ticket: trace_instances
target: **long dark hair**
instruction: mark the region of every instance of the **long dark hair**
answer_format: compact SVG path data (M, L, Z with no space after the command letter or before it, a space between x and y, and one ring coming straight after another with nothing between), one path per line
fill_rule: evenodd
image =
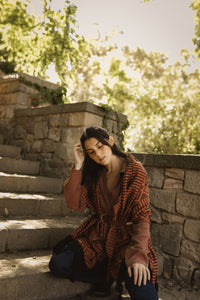
M119 157L127 158L127 154L119 149L115 143L111 146L108 141L110 136L107 130L103 128L99 127L88 127L83 133L80 139L82 147L85 150L85 141L91 138L95 138L100 142L105 145L109 146L111 149L113 154ZM97 163L89 157L89 156L86 151L85 152L85 159L83 164L82 177L82 184L86 185L88 188L89 195L91 196L92 189L93 185L97 183L99 177L102 171L105 167L104 166Z

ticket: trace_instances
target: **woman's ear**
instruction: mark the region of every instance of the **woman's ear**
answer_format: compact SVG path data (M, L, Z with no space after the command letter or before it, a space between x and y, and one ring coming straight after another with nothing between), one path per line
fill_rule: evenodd
M109 136L109 140L108 140L111 147L114 145L114 138L111 136Z

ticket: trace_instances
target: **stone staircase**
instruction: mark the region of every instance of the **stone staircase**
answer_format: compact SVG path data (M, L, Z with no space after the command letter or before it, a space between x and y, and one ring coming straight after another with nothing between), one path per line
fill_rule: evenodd
M54 245L68 234L83 221L83 217L74 213L66 207L62 192L63 182L61 179L43 177L39 175L39 162L27 161L20 159L21 148L3 144L4 138L0 134L0 300L61 300L74 299L80 294L82 294L89 289L89 285L80 283L74 283L65 279L58 279L51 275L48 268L48 264L51 254Z

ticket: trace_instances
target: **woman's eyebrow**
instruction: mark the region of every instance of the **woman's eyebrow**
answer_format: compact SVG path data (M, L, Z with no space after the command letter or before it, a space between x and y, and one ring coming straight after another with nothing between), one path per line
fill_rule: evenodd
M92 150L93 151L95 149L89 148L85 150L87 151L85 152ZM96 146L101 142L99 141L94 145Z

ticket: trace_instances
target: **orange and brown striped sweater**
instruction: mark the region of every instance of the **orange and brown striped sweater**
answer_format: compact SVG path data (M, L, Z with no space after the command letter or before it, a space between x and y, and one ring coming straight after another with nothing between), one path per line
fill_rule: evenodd
M78 171L72 168L70 176L66 181L64 185L64 191L66 202L68 207L75 210L82 210L87 207L96 213L87 220L77 229L71 234L72 238L77 240L81 246L84 254L85 262L88 268L93 268L97 261L102 261L106 256L108 260L108 274L113 278L117 280L122 260L125 259L126 265L130 266L134 263L141 263L150 268L152 275L151 279L155 286L157 282L157 258L151 242L149 230L150 218L148 180L147 174L141 163L135 160L132 155L128 155L128 161L121 171L119 179L115 187L116 190L109 194L106 185L106 171L102 174L97 183L93 188L93 201L88 196L87 186L81 185L82 171Z

